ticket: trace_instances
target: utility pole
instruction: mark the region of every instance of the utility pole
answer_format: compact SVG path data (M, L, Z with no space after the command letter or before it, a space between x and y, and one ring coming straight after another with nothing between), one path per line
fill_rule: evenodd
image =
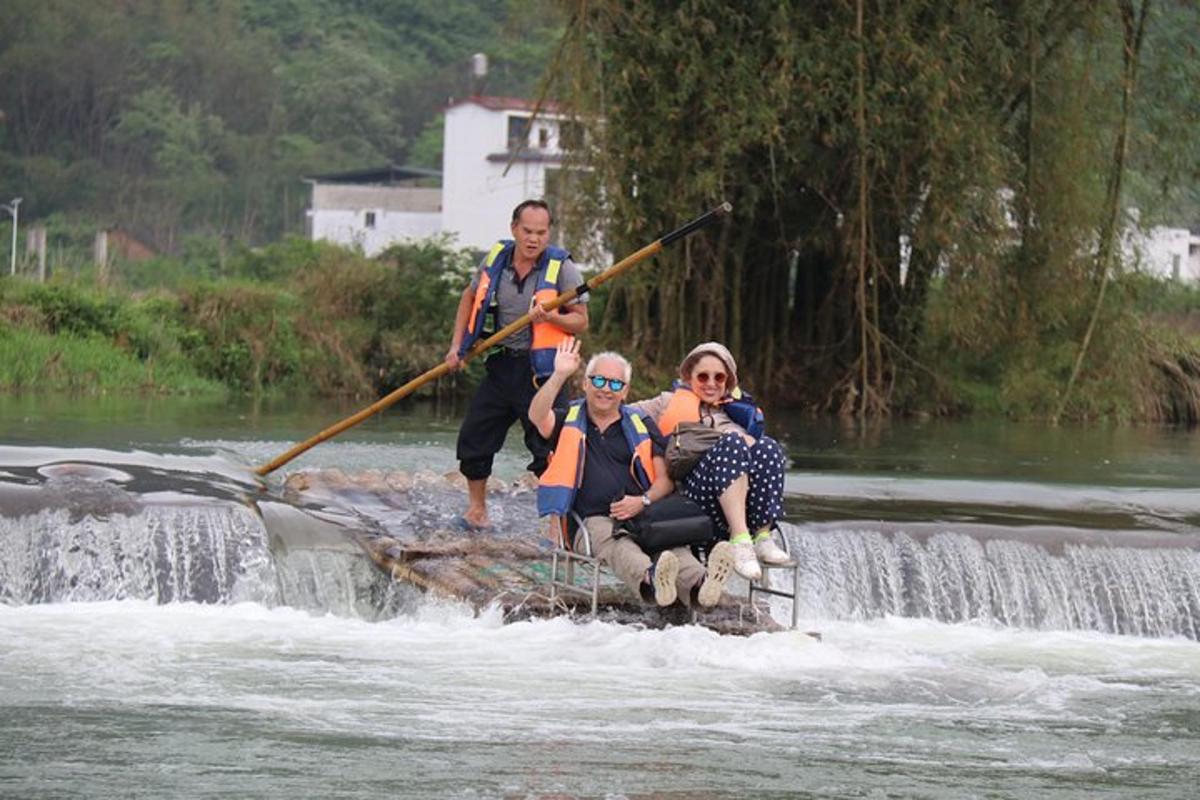
M13 221L13 226L11 252L11 267L10 274L15 276L16 268L16 257L18 222L18 207L22 200L20 196L10 202L1 206L12 215Z

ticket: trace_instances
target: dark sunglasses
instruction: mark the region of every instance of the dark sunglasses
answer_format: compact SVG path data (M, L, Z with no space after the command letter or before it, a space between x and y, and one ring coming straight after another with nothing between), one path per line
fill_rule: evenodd
M702 384L706 384L710 382L710 380L714 383L719 385L725 383L727 377L725 373L716 373L711 375L707 372L700 372L695 375L695 379Z
M589 376L589 380L594 387L598 389L603 389L607 385L610 390L614 392L620 392L626 385L626 381L613 378L605 378L601 376L596 375Z

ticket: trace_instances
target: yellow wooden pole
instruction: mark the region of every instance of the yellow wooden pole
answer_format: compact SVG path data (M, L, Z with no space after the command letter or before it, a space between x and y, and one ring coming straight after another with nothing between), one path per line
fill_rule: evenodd
M373 415L384 410L429 382L449 373L452 369L444 362L398 388L369 406L312 436L269 462L256 468L255 472L261 476L267 475L318 444L337 435ZM690 234L714 220L731 212L733 206L726 202L644 247L579 286L569 290L542 306L547 311L551 311L587 292L618 276L643 260L655 254L668 244ZM515 332L530 324L530 316L526 314L473 346L462 359L463 364L483 353Z

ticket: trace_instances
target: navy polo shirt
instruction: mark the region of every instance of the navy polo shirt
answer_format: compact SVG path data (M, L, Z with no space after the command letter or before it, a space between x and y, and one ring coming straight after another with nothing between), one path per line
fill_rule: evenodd
M586 450L582 479L572 507L582 517L608 515L610 503L626 495L641 496L645 490L639 485L632 472L633 453L625 437L619 419L602 433L587 414L586 433ZM641 416L651 439L652 455L663 456L666 441L652 419ZM568 410L555 408L555 427L549 441L556 444Z

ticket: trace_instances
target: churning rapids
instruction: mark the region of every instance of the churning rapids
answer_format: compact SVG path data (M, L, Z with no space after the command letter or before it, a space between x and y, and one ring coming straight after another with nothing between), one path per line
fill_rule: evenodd
M802 566L800 601L804 618L856 621L896 616L1052 630L1087 630L1152 637L1200 637L1200 493L1184 490L1129 490L927 480L902 482L793 473L788 478L789 503L807 508L808 522L784 524L783 531ZM0 600L9 605L121 599L214 603L250 602L374 618L392 614L399 591L374 570L347 533L356 529L383 529L403 541L451 524L462 493L451 481L431 473L373 473L373 482L404 486L403 505L385 504L347 482L343 495L315 506L296 493L259 485L245 468L216 458L28 448L0 448ZM537 537L532 492L518 484L493 493L504 535Z
M424 445L332 444L313 469L337 466L353 476L376 467L375 484L403 486L402 503L354 489L316 499L288 488L282 475L260 483L246 466L279 449L275 442L186 441L159 452L34 446L0 446L0 797L165 796L399 796L820 797L1188 797L1200 771L1200 492L1178 487L1068 484L998 479L789 472L786 535L801 564L802 627L823 631L820 643L792 632L726 638L692 625L661 630L561 619L504 624L497 613L437 601L380 573L355 542L354 532L380 532L406 541L449 529L462 504L462 490L441 475L453 462ZM531 491L509 479L491 497L501 536L538 537Z

